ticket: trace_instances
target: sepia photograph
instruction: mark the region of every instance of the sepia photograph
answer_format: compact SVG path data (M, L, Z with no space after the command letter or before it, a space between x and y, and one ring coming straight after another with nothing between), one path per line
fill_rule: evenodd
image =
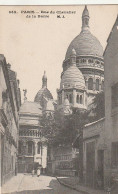
M10 5L0 5L0 182L1 194L101 194L118 194L118 4L110 5L100 4L96 5L84 4L82 5Z

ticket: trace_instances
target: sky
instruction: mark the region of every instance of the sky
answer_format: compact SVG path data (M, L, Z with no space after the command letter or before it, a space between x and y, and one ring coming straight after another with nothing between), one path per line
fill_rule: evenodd
M11 69L17 72L17 77L20 81L20 85L22 98L23 101L23 89L27 89L27 97L29 101L33 101L36 94L42 87L42 77L45 69L47 75L48 81L48 88L52 94L55 100L57 97L56 89L60 87L60 77L62 70L62 65L68 47L71 41L80 33L81 29L82 22L81 18L84 7L84 5L77 6L0 6L0 53L5 55L7 63L11 63ZM118 12L118 5L88 5L88 7L90 18L90 30L93 35L100 41L105 50L107 39L115 22ZM68 13L60 15L65 17L63 18L57 18L57 12L64 11L70 11L75 13L68 14ZM30 13L26 13L26 11L34 11L34 14ZM37 17L39 16L45 16L49 15L49 17ZM50 12L48 13L41 13L41 11ZM35 14L36 18L33 18ZM54 13L49 13L52 11Z

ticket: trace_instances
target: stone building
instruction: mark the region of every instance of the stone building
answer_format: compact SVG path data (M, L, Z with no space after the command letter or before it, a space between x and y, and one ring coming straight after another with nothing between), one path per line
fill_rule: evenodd
M19 152L18 161L19 159L18 168L19 172L30 172L34 169L32 168L36 169L39 164L44 168L46 168L46 155L47 149L46 144L46 140L42 137L41 132L42 129L40 123L42 116L42 108L40 105L40 104L34 102L30 102L26 100L22 105L20 109L20 113L19 114L20 118L19 123Z
M108 178L112 176L117 176L118 178L118 51L118 17L117 17L110 34L107 40L107 44L106 48L104 52L105 70L105 136L107 148L105 151L104 155L105 159L104 169L105 177L105 184L108 184Z
M81 82L77 82L81 80L76 80L79 79L83 79L81 74L82 72L84 79L86 88L86 92L87 100L85 97L85 103L87 107L92 101L96 93L100 92L104 87L104 66L103 53L103 49L99 41L96 37L91 34L89 27L89 21L90 17L89 16L89 12L87 8L87 6L86 5L82 14L82 29L79 35L78 35L73 39L68 48L63 63L63 71L61 75L61 84L60 89L58 92L58 96L59 104L61 104L60 100L61 101L63 101L64 96L63 94L65 90L68 90L71 94L72 86L76 88L73 91L74 95L74 99L72 99L73 97L68 96L70 103L75 100L77 102L75 103L80 103L81 99L81 94L82 93L78 92L78 88L81 86ZM78 73L75 72L75 68L71 68L73 62L76 66L77 66L81 73L76 74ZM68 79L68 75L71 70L71 75ZM72 75L72 79L73 83L70 81ZM72 50L74 49L75 51Z
M42 131L43 129L41 125L41 121L43 114L47 114L46 115L50 114L54 112L55 105L56 103L54 102L52 94L50 92L47 87L47 77L45 71L44 74L42 78L42 87L38 92L35 97L34 102L27 101L26 92L28 91L24 90L24 102L21 107L20 109L19 134L19 158L18 156L19 161L18 164L19 168L19 172L30 172L34 169L36 170L38 165L42 166L42 171L44 172L47 166L47 141L42 135Z
M1 179L1 184L3 184L13 176L17 173L17 157L18 151L17 153L18 143L18 139L19 119L19 115L18 117L19 109L21 104L21 100L19 84L19 80L17 80L17 76L15 72L11 69L11 65L7 63L5 57L2 55L0 55L0 143L1 141L0 156L1 166L0 170L1 172L1 176L0 181Z

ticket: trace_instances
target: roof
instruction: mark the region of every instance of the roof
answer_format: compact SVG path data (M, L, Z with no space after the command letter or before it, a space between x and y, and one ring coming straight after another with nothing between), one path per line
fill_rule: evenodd
M102 55L105 55L108 45L108 44L113 33L113 31L116 25L117 27L118 25L118 14L115 22L109 35L107 39L107 43L106 47L104 51L104 54Z
M91 126L102 121L104 121L105 118L102 118L98 120L87 124L83 126L85 127L84 128Z
M61 80L60 88L63 88L63 86L67 88L68 87L76 87L81 89L85 89L85 81L82 73L81 72L76 66L73 65L69 67L64 73Z
M77 56L94 56L98 57L103 58L103 46L102 48L101 44L98 39L94 36L93 36L89 30L89 29L87 30L82 30L80 34L73 39L68 48L66 53L65 60L66 60L71 57L72 48L74 48L76 52Z
M37 115L42 115L42 109L39 103L27 101L26 101L21 105L20 110L20 114L24 114Z
M44 97L48 99L53 99L53 97L50 91L45 87L41 88L38 92L35 97L34 102L37 102L41 104L42 107L43 105L43 99Z

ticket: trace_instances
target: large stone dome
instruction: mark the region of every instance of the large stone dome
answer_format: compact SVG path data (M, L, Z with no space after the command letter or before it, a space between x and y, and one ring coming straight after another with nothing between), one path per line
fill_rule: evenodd
M73 39L68 48L66 54L65 59L66 61L69 57L70 59L71 52L73 47L75 49L77 57L78 56L93 56L103 58L103 49L101 43L99 41L96 37L92 35L89 29L89 13L87 7L86 5L82 15L82 30L80 34Z
M102 58L103 58L103 49L98 39L94 36L93 36L89 30L83 30L85 31L81 31L81 33L76 37L74 39L70 44L67 50L65 59L71 58L70 57L72 49L73 48L75 49L77 56L96 56Z
M61 80L60 88L64 88L62 87L66 88L75 87L81 89L85 89L85 82L84 77L81 72L76 66L73 65L69 67L64 73Z

